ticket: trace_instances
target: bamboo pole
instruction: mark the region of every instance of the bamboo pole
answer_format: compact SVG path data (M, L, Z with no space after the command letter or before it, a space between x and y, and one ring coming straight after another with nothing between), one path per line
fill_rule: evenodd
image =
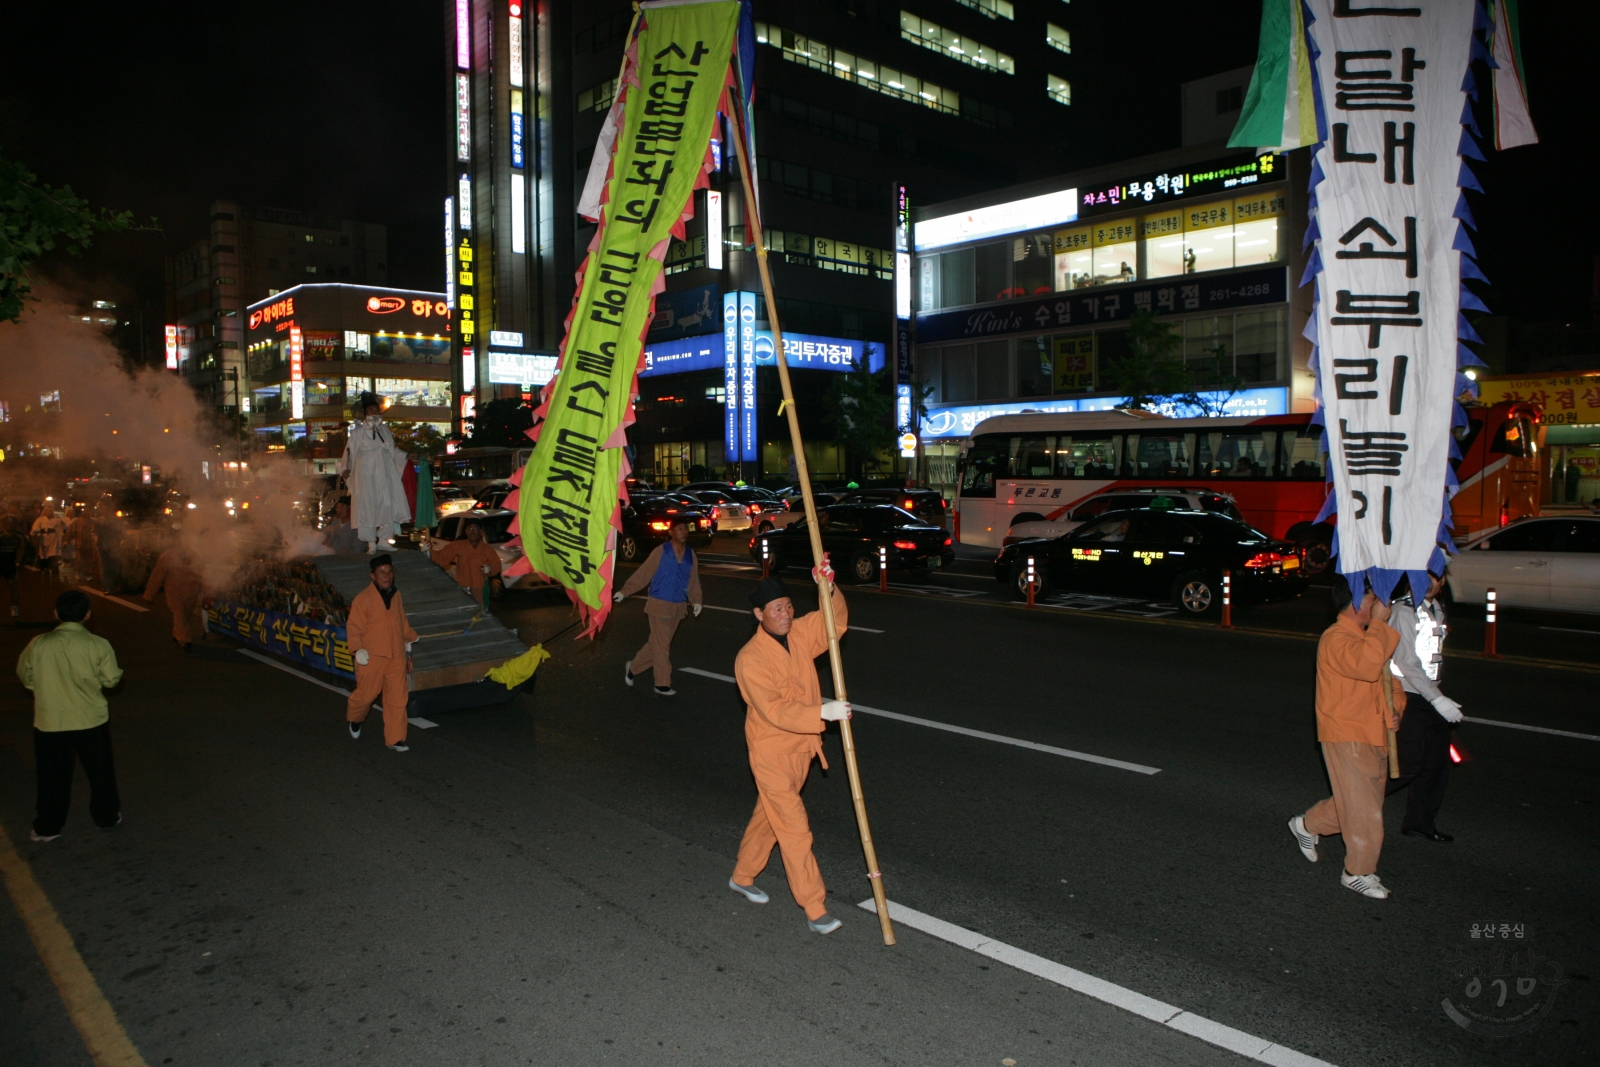
M765 296L783 397L782 410L786 413L802 495L813 558L819 568L825 560L816 514L816 507L783 344L775 296L755 198L755 188L746 149L743 115L733 122L735 149L745 190L746 214ZM891 946L896 943L864 800L850 719L839 720L848 778L859 831L884 943ZM832 584L826 578L819 580L819 604L827 637L835 700L848 701L838 636L831 599Z
M1389 779L1396 779L1400 777L1399 759L1397 733L1394 729L1387 729L1388 752L1387 750L1388 774ZM1392 689L1393 677L1392 658L1386 661L1383 673L1383 689L1389 716L1393 718L1396 708Z

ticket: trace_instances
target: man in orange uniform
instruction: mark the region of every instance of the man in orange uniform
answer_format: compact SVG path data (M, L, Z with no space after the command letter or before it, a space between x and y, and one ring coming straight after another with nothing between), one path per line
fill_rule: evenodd
M196 618L203 589L200 562L193 552L181 545L176 545L159 555L142 598L152 603L159 592L165 591L167 604L172 616L172 637L185 653L190 649L193 639L191 625Z
M481 590L484 608L489 608L486 584L501 573L502 565L497 552L485 541L480 523L468 522L464 531L465 539L449 542L430 558L449 573L453 567L453 578L469 597L478 598Z
M385 743L394 752L407 752L407 663L411 643L419 639L407 620L401 595L396 587L392 559L387 553L374 555L369 561L374 583L357 595L351 604L346 627L346 641L353 654L357 685L347 702L347 721L351 738L356 740L376 698L382 694Z
M1318 836L1342 833L1347 849L1341 884L1371 899L1387 899L1389 891L1375 874L1384 834L1382 809L1388 778L1388 730L1398 729L1406 698L1402 682L1390 672L1389 663L1400 637L1387 623L1391 609L1369 590L1357 609L1345 578L1336 575L1330 592L1339 617L1320 639L1317 658L1316 707L1318 733L1333 794L1289 821L1289 827L1306 859L1316 863ZM1391 714L1383 686L1390 685L1395 710Z
M820 934L830 934L842 924L825 910L826 891L813 852L807 812L800 796L814 756L827 768L820 739L826 722L849 718L849 705L845 701L823 700L814 659L827 650L828 640L820 610L796 619L792 601L777 578L764 578L749 598L759 629L736 657L735 676L748 708L745 729L751 769L758 789L758 801L741 843L729 887L760 905L771 899L753 881L767 866L774 843L780 848L791 892L806 914L810 930ZM848 612L842 594L833 587L832 606L838 635L845 633ZM821 576L832 589L833 571L825 563Z

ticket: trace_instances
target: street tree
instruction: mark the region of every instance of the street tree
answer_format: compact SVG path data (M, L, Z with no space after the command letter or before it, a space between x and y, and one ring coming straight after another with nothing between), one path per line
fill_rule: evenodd
M65 186L55 188L45 184L19 163L0 155L0 322L19 320L34 280L32 265L43 255L59 247L79 256L96 234L129 229L132 213L96 209Z
M1127 407L1174 411L1187 415L1222 415L1226 403L1241 388L1242 380L1223 369L1227 357L1226 346L1220 343L1210 349L1207 356L1192 360L1183 359L1183 339L1173 323L1160 320L1151 311L1139 310L1130 321L1124 350L1104 357L1109 386L1127 394Z
M893 421L894 401L888 382L887 371L872 372L857 360L849 372L834 375L824 399L824 422L834 433L836 443L845 450L847 472L851 478L858 478L866 467L876 469L881 466L881 457L894 442L896 433Z
M533 409L519 398L501 398L487 401L478 405L475 416L469 420L470 428L465 444L469 447L526 447L531 443L525 433L533 426Z

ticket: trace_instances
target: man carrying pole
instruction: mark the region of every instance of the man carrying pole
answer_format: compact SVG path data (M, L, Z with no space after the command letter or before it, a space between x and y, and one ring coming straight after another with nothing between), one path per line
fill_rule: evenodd
M851 716L847 701L823 699L814 661L847 626L847 609L843 596L832 584L833 573L826 561L813 571L822 589L831 588L831 616L836 629L831 636L821 611L796 618L793 602L778 578L764 577L749 598L759 628L736 658L735 675L747 708L745 728L750 766L759 793L755 809L743 836L729 887L761 905L771 898L753 883L768 863L774 843L780 848L792 895L806 913L810 931L827 935L843 925L826 911L826 891L813 852L808 816L800 795L815 757L827 768L820 737L828 721L845 721Z

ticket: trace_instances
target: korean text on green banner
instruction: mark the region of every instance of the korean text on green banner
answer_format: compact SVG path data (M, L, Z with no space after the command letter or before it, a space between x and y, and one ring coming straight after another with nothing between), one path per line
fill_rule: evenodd
M581 272L556 375L536 416L536 447L524 470L518 492L519 527L528 566L567 587L588 622L587 633L599 628L609 610L616 528L620 521L619 484L628 472L623 452L646 330L653 316L655 295L663 290L663 263L671 236L683 238L694 189L708 185L710 139L728 77L741 5L725 2L642 4L637 34L629 43L621 83L621 110L599 226Z

